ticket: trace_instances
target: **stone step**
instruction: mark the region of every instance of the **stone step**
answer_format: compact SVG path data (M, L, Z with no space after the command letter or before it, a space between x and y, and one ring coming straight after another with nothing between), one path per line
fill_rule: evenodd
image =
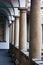
M36 62L34 63L37 63L39 65L43 65L43 60L38 59L34 59L32 60Z
M41 60L34 61L38 64L43 64L43 61L42 60Z

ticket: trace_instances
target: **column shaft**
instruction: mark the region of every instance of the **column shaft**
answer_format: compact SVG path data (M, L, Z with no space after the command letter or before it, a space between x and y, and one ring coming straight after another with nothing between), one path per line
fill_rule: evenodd
M14 24L15 22L13 20L12 25L12 43L14 46Z
M12 41L11 40L12 28L12 24L10 24L9 31L9 40L10 44Z
M30 53L30 58L36 58L40 59L41 57L41 43L42 45L41 36L41 26L40 13L40 4L41 0L31 0L31 6L30 19L30 46L29 44L30 48L30 52L29 55Z
M11 33L11 45L12 43L12 39L13 35L12 37L13 31L13 22L11 25L11 30L12 28Z
M15 16L15 47L18 47L19 45L19 16Z
M19 42L19 46L20 50L26 51L27 49L26 50L27 38L27 22L26 18L27 20L26 15L26 8L20 8L20 35Z

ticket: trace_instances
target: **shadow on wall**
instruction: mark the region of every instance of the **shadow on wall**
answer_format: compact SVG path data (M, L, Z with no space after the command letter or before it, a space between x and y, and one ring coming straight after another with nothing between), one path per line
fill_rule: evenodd
M28 11L27 14L27 42L31 41L30 40L30 11Z

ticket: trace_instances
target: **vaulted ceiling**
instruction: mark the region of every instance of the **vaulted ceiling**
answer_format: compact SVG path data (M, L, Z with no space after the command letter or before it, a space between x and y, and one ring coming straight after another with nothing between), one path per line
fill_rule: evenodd
M13 17L15 14L15 13L18 14L19 10L17 13L17 9L20 5L20 7L24 7L26 4L27 1L28 3L32 0L0 0L0 14L1 18L3 15L5 19L6 17L6 20L10 20L11 21ZM29 4L28 6L30 6Z
M18 1L19 0L0 0L0 16L3 17L1 16L6 16L6 19L11 20L13 15L15 14L15 12L14 8L17 8L19 6Z

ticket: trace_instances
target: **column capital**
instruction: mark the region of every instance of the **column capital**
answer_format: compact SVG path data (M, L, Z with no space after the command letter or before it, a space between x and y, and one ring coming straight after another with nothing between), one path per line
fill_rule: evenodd
M20 18L20 16L15 16L15 18Z
M15 20L16 19L10 21L12 21L12 24Z
M17 16L13 16L13 17L17 18L21 18L20 17L18 14Z
M10 27L12 23L11 22L8 26Z
M14 22L13 20L12 23Z
M22 10L27 10L27 8L25 7L20 7L17 9Z
M27 8L25 7L19 7L21 8L17 8L19 9L21 13L25 13L27 10Z

